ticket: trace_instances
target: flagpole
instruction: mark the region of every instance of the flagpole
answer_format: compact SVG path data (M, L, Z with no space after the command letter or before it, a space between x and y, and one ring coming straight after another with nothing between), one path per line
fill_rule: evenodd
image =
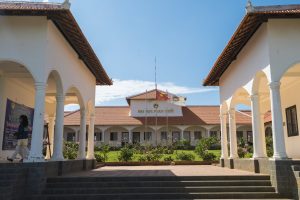
M145 142L145 137L147 130L147 90L146 90L145 105L146 109L145 110L145 130L143 135L144 137L144 144Z

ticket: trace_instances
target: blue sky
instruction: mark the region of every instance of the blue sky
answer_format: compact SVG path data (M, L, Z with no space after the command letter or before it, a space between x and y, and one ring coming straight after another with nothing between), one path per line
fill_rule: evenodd
M182 95L187 97L187 104L192 105L202 104L207 105L215 105L219 104L218 88L212 88L202 87L202 82L217 58L224 48L245 14L246 0L75 0L71 1L71 10L87 38L97 54L110 77L114 80L116 86L106 87L97 87L96 105L127 105L124 97L154 88L154 58L157 57L157 77L159 88L165 90ZM300 0L253 0L253 5L297 4Z

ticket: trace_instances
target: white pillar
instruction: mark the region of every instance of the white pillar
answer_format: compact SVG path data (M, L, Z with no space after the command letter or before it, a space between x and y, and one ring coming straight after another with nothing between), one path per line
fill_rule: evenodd
M87 159L92 159L96 158L94 156L94 125L95 117L93 113L91 113L90 116L89 126L88 137L88 146Z
M101 135L102 142L101 140L101 142L105 143L105 130L101 130L102 137Z
M51 160L58 161L64 160L63 153L63 136L64 118L64 96L62 95L57 95L56 98L56 116L54 132L53 155L51 159Z
M221 159L224 159L228 158L228 144L227 146L228 142L227 137L226 119L227 115L225 114L221 114L220 117L221 133Z
M207 138L210 137L210 129L206 129L206 132Z
M44 122L44 118L45 100L45 96L46 84L43 82L36 82L35 85L35 99L34 114L33 127L31 143L31 147L29 155L26 161L27 162L42 162L44 161L44 157L42 153L43 147L43 142Z
M48 119L49 121L48 125L49 137L50 147L51 153L51 157L50 154L49 148L47 145L46 159L50 159L53 154L53 148L54 136L54 132L55 118L54 116L50 116Z
M184 140L184 130L181 130L180 135L180 140Z
M251 101L252 119L252 125L253 143L253 158L265 158L266 156L263 145L264 145L264 141L262 139L262 135L264 135L264 132L261 132L262 130L263 121L261 121L260 107L259 100L259 95L255 94L250 96Z
M280 82L273 82L269 83L270 90L271 106L272 119L273 139L273 143L274 153L273 158L276 159L283 159L287 158L286 150L285 146L285 142L283 126L283 122L281 105L280 86Z
M133 135L131 128L129 131L129 144L132 144L133 142L133 137L132 133Z
M230 138L230 158L232 159L237 158L239 157L237 151L237 141L236 126L235 113L235 109L231 108L229 112L229 122Z
M86 157L86 112L84 108L83 107L80 111L80 118L81 116L80 124L79 147L78 159L85 159Z

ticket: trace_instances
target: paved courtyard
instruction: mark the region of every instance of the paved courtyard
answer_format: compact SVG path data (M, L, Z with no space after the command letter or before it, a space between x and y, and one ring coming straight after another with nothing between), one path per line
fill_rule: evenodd
M68 176L95 176L93 177L100 176L215 176L238 175L253 175L255 174L250 172L234 169L222 168L217 166L209 165L177 165L173 166L108 166L92 170L87 172L83 172L75 173L67 175Z

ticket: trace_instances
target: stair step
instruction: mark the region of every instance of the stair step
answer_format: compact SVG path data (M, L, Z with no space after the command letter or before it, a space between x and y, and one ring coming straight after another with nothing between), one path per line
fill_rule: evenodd
M293 165L291 166L293 171L300 171L300 165Z
M175 176L172 177L168 176L159 176L155 177L151 176L147 177L61 177L49 178L48 177L47 182L95 182L103 181L101 182L128 181L187 181L198 180L196 181L205 180L257 180L270 180L270 176L258 175L256 176L181 176L183 177Z
M225 181L149 181L145 182L137 181L124 182L126 181L110 182L65 182L47 183L47 187L52 188L81 188L85 187L88 188L111 187L150 187L155 186L160 187L164 187L195 186L271 186L271 182L268 180L245 180L241 181L237 180L229 180Z
M220 187L139 187L138 189L133 187L110 188L81 188L73 189L75 188L65 189L67 188L47 189L44 194L104 194L125 193L134 193L138 192L139 193L171 193L175 191L178 193L204 192L275 192L275 189L272 187L264 187L248 186L244 187L238 186L224 186Z
M277 199L284 198L273 192L258 192L254 193L244 192L217 192L207 193L201 193L131 193L123 194L125 193L107 194L78 194L74 195L74 194L50 195L44 195L45 200L95 200L102 199L100 200L125 199L217 199L256 199L262 199L266 198Z

